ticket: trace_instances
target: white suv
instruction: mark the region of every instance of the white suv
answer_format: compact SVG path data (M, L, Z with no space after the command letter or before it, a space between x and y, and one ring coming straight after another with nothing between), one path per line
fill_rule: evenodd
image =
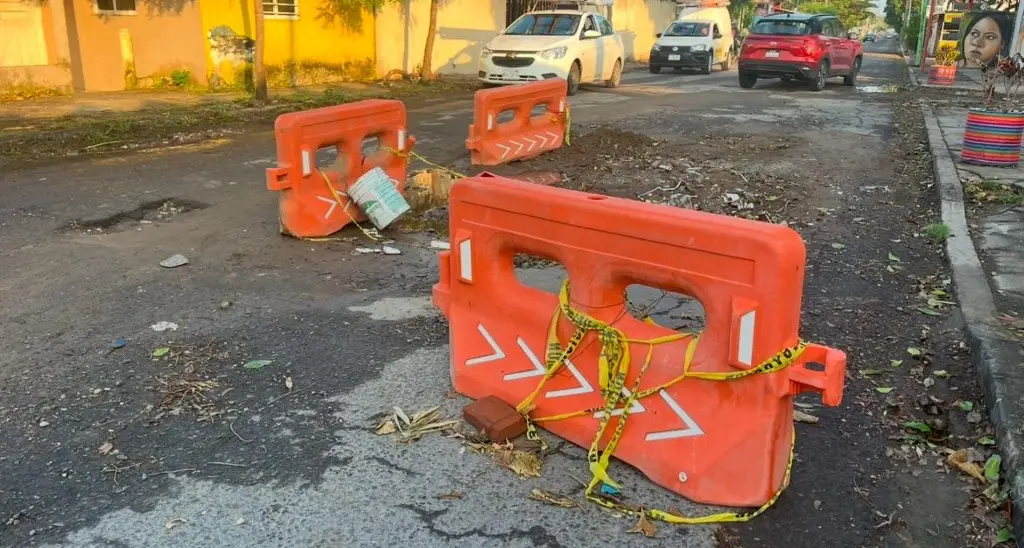
M624 50L621 38L602 15L577 10L551 10L527 13L516 20L501 34L490 41L480 53L478 79L489 84L515 84L559 77L567 80L567 94L574 95L581 83L604 82L607 87L615 87L620 83L623 66Z

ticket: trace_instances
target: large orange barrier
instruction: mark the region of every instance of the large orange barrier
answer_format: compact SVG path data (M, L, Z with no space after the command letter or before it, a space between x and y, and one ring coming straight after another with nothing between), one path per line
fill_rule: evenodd
M645 473L655 483L697 502L740 507L769 506L788 482L794 441L792 396L805 391L819 392L825 405L838 406L842 398L846 358L840 351L800 341L798 334L806 248L796 231L783 226L524 183L486 174L458 181L452 188L450 203L450 251L441 252L439 283L434 287L434 303L450 319L451 373L456 391L475 399L492 394L527 413L546 430L591 450L589 457L595 477L607 474L597 444ZM694 296L706 311L706 326L698 339L628 315L623 291L634 283ZM529 253L561 262L570 280L559 296L519 284L512 265L515 253ZM616 421L629 420L614 444ZM747 513L719 521L744 521L757 513ZM611 423L601 436L597 430Z
M404 190L408 154L416 139L407 133L405 104L397 100L366 100L354 103L285 114L278 117L275 123L275 134L277 149L277 167L267 169L267 188L272 191L280 191L279 214L282 231L297 237L318 237L332 234L351 222L365 220L365 216L345 193L363 173L380 166L394 182L400 193ZM318 149L335 148L341 170L321 170L316 163ZM364 140L378 138L378 148L367 157L363 152Z
M471 163L475 165L496 165L531 158L548 151L561 147L566 135L565 115L567 111L566 84L564 79L554 78L549 80L476 91L474 102L474 115L466 145L471 153ZM500 122L501 113L512 111L514 116L511 121ZM544 105L547 111L534 117L531 112L539 105Z

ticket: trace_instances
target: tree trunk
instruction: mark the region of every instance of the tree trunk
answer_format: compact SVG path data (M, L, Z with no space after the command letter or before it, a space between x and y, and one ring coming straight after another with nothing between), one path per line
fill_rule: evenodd
M254 94L256 100L262 102L268 100L268 93L265 68L264 63L264 47L265 43L264 26L264 9L262 0L254 0L254 9L255 27L254 31L255 39L255 47L253 63Z
M429 20L423 61L421 65L420 76L421 80L433 80L435 76L432 69L432 60L435 37L437 26L437 20L440 0L430 0L430 5Z

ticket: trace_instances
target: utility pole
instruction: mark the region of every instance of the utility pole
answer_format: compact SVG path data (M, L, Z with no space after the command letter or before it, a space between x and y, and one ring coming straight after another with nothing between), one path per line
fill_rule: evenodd
M931 15L935 8L935 0L931 0L930 6L928 6L926 14L923 14L922 26L919 35L919 45L920 57L919 66L922 73L926 71L926 62L927 54L926 49L932 33ZM925 3L923 0L923 9Z
M929 15L929 0L922 0L921 5L920 25L918 34L916 54L915 58L918 65L924 69L924 33L927 27Z

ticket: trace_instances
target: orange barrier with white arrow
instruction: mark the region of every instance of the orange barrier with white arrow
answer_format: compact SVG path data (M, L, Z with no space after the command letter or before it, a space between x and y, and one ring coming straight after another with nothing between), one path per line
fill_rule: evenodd
M466 144L471 153L471 162L475 165L497 165L530 158L561 147L565 139L565 114L568 110L565 80L555 78L550 80L477 91L475 95L473 124L469 126L469 135ZM511 113L511 120L502 121L503 113ZM542 112L535 112L540 106L544 107Z

